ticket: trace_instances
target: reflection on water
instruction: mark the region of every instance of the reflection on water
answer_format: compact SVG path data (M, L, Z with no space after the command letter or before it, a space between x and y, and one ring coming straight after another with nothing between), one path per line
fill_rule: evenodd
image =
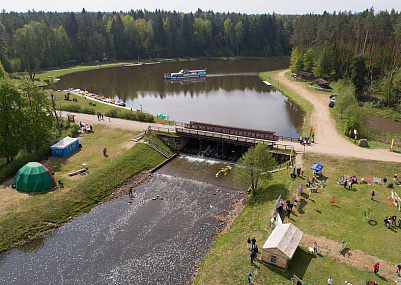
M204 257L212 240L211 233L219 231L220 223L213 216L227 212L232 201L245 194L245 192L219 186L220 191L216 191L216 185L163 174L155 174L149 182L136 188L132 199L125 196L99 206L58 229L55 233L40 240L40 246L35 245L35 250L28 244L0 255L0 284L187 284L194 270L195 262ZM197 164L194 158L183 158L194 171L204 172L205 177L214 175L214 169L207 174L206 168L218 165L218 161L204 161ZM164 171L175 171L167 168L176 168L174 164L166 167ZM163 196L163 200L152 200L157 195ZM179 167L175 172L182 172ZM186 164L183 160L179 164Z
M297 137L303 121L302 112L299 108L287 108L288 99L279 92L264 84L257 75L259 72L286 68L289 64L289 60L235 60L231 61L200 61L165 63L155 65L128 67L118 67L81 72L61 77L61 81L54 85L53 89L66 89L70 87L84 89L97 94L124 101L129 108L140 109L141 104L143 110L155 115L160 113L168 115L169 119L181 122L197 121L241 127L274 131L279 135ZM172 83L166 83L163 76L164 72L173 72L178 71L184 67L191 69L208 68L208 77L197 82L192 80Z

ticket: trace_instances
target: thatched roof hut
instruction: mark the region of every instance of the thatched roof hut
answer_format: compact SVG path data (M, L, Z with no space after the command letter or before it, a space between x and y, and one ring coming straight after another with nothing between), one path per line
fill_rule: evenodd
M289 262L292 258L303 236L303 232L290 223L279 225L275 228L266 241L262 249L261 261L268 264L282 269L286 269Z

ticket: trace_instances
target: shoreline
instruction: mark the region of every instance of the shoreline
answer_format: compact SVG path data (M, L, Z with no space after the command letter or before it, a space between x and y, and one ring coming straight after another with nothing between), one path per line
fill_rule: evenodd
M115 188L113 190L109 196L105 199L93 205L90 210L91 210L107 202L111 201L124 195L128 195L129 189L131 187L136 187L147 182L152 177L152 173L148 170L144 170L140 172L133 175L125 181ZM78 217L82 215L81 213L80 215L73 217L66 222L59 225L53 228L29 237L28 239L23 239L10 245L10 247L1 251L0 250L0 254L3 254L8 251L12 249L17 248L35 240L44 238L45 236L53 234L57 230L64 225L71 222Z

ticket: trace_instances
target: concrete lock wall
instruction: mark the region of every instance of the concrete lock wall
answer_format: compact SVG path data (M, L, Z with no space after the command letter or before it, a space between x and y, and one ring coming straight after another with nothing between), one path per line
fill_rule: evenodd
M186 147L190 140L191 139L186 137L170 136L161 134L157 134L158 138L168 145L174 149L178 151L182 151Z

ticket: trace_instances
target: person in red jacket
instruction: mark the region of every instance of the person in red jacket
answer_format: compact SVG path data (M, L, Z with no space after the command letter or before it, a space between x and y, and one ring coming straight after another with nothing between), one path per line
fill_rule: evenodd
M379 262L377 262L374 266L374 273L377 274L379 270Z
M104 156L106 156L106 148L104 148L103 151Z

